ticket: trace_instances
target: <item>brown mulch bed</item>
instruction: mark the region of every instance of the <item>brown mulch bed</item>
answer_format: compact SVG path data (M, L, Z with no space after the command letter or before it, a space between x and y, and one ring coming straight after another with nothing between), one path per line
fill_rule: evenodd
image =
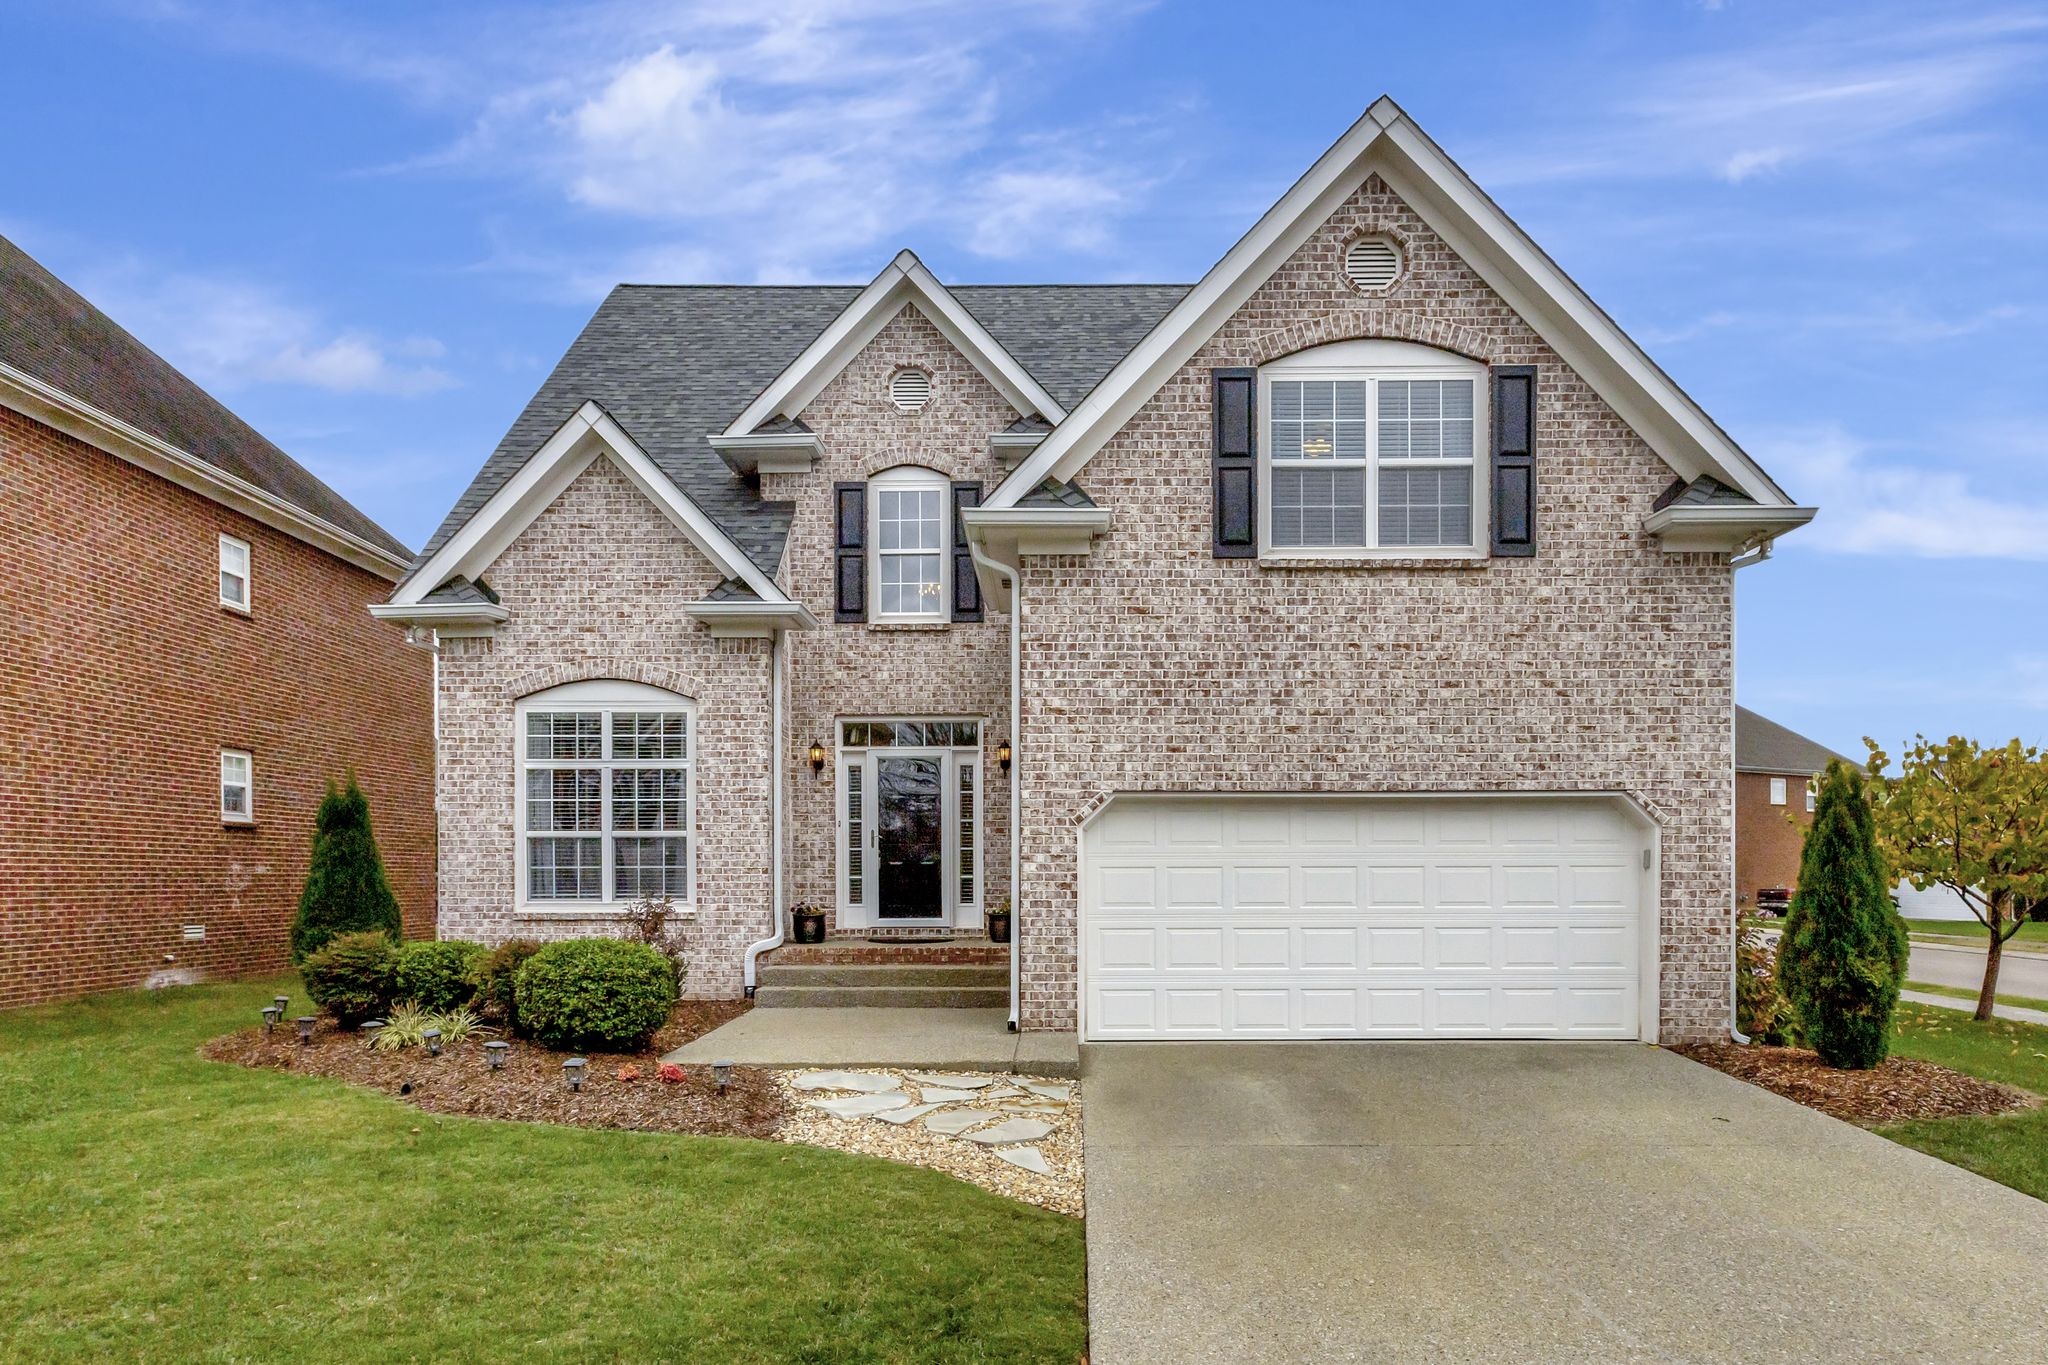
M664 1083L655 1075L659 1056L745 1012L745 1002L684 1001L645 1052L631 1055L589 1053L582 1092L570 1093L561 1064L567 1055L515 1038L503 1071L490 1071L483 1046L487 1035L447 1046L439 1058L418 1047L387 1051L369 1049L363 1036L320 1018L311 1045L301 1047L289 1022L266 1039L259 1028L215 1039L201 1049L202 1056L222 1062L323 1076L379 1089L429 1112L482 1118L553 1123L600 1128L769 1138L780 1128L785 1107L783 1094L769 1072L736 1066L726 1094L720 1096L706 1066L685 1067L682 1083ZM638 1080L619 1080L619 1071L630 1065L640 1072Z
M1998 1114L2035 1108L2041 1100L2017 1088L1983 1080L1928 1062L1894 1056L1869 1071L1840 1070L1823 1065L1814 1052L1802 1048L1724 1044L1679 1045L1672 1050L1727 1074L1843 1120L1865 1126L1911 1120Z

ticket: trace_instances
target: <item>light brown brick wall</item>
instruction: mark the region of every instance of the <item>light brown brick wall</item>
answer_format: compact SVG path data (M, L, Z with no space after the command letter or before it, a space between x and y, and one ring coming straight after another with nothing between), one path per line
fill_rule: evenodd
M1732 576L1724 556L1665 554L1639 526L1673 472L1418 218L1375 178L1344 204L1092 461L1080 481L1116 519L1091 556L1028 559L1024 575L1020 930L1026 1028L1074 1026L1077 825L1114 792L1277 791L1621 790L1635 797L1661 826L1662 1021L1665 1039L1714 1037L1728 1010L1731 840ZM1537 557L1461 568L1280 569L1211 557L1210 367L1260 364L1313 345L1368 336L1427 342L1490 363L1539 364ZM1356 231L1389 231L1406 242L1407 274L1383 299L1363 299L1344 283L1340 257Z
M991 492L1005 472L989 452L989 438L1019 416L990 383L912 306L892 320L804 410L803 419L818 435L824 454L806 474L763 476L763 496L796 504L780 581L821 622L821 629L789 635L791 710L785 766L792 849L790 900L835 907L837 894L837 783L833 765L814 777L806 754L813 739L833 752L839 717L920 716L983 716L982 900L992 906L1009 893L1009 786L988 756L1008 730L1009 652L1007 619L990 610L984 622L926 626L834 624L833 486L907 464L942 472L951 480L978 480ZM907 364L925 368L932 376L932 400L921 410L903 414L887 397L890 377Z
M607 458L594 463L483 572L510 615L493 639L448 639L441 655L440 810L441 935L494 943L516 937L547 939L619 932L617 919L516 913L515 706L519 698L552 686L587 679L622 679L665 688L696 702L691 764L696 847L695 918L687 927L688 995L726 999L740 994L744 946L770 930L769 838L770 662L765 640L716 640L680 610L715 586L723 576Z
M391 590L388 582L12 411L0 411L0 612L8 627L0 658L0 1007L143 984L274 971L286 965L288 934L309 858L314 815L326 781L355 769L371 802L374 827L410 936L432 936L434 919L430 657L366 613ZM229 828L218 819L219 749L253 753L256 824ZM217 605L217 537L225 532L252 545L252 613L245 616ZM183 941L183 925L204 924L204 942Z
M1753 908L1758 888L1796 887L1805 833L1813 821L1805 806L1805 789L1810 777L1800 774L1781 774L1786 784L1786 805L1772 805L1769 799L1770 774L1738 772L1735 777L1735 889L1740 907Z

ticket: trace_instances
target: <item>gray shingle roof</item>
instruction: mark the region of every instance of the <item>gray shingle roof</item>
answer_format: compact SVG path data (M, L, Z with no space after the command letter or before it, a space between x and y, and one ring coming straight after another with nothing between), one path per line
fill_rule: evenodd
M1735 765L1738 771L1793 775L1813 775L1823 771L1830 760L1845 757L1741 706L1735 707Z
M613 289L421 552L421 560L435 551L588 399L600 403L679 487L703 508L765 573L775 571L788 530L791 504L766 501L710 447L705 437L722 430L861 292L854 286L625 286ZM1071 409L1186 291L1185 285L963 286L950 291L1060 403Z
M1017 500L1019 506L1081 508L1092 508L1097 506L1089 495L1076 482L1048 479Z
M1661 510L1670 506L1755 506L1755 501L1746 494L1725 484L1710 476L1703 475L1688 482L1678 478L1660 494L1653 504L1653 510Z
M734 578L726 578L713 587L702 600L707 602L730 601L750 601L757 602L762 600L754 590L741 580Z
M402 558L409 553L403 545L178 370L141 343L7 239L0 236L0 362L19 370L295 507Z
M423 600L429 604L498 605L500 601L498 594L484 581L473 582L466 577L457 575L428 593Z

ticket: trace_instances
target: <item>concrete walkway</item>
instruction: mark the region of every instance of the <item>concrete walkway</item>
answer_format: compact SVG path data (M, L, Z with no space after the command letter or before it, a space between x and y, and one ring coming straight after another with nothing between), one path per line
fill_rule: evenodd
M1958 998L1911 990L1902 990L1899 998L1918 1004L1974 1013L1975 1002ZM2048 1012L2008 1005L2001 1002L1994 1005L1994 1016L2000 1019L2048 1026Z
M1009 1033L1005 1009L903 1008L755 1008L661 1059L689 1066L721 1061L762 1067L907 1067L925 1070L1014 1072L1046 1076L1078 1076L1078 1049L1074 1033Z
M2040 1353L2040 1300L2012 1272L2048 1258L2048 1205L1663 1051L1635 1044L1325 1043L1090 1047L1086 1059L1085 1144L1091 1359L1101 1365L1159 1361L1740 1361L2029 1359Z

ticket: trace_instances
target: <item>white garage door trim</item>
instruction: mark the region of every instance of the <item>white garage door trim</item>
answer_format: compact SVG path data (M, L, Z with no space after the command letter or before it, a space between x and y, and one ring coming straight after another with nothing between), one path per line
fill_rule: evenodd
M1658 828L1625 793L1555 791L1520 793L1124 793L1103 804L1077 831L1076 1007L1082 1039L1246 1041L1328 1038L1440 1038L1655 1039L1658 1035L1660 941ZM1235 909L1239 885L1267 901L1241 914ZM1168 843L1158 830L1169 813L1181 822ZM1121 826L1128 839L1121 849L1101 841Z

